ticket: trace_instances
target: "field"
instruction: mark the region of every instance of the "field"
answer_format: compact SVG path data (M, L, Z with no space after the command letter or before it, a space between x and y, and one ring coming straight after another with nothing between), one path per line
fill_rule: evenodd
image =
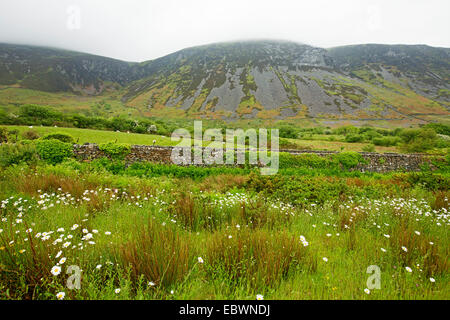
M95 143L99 144L114 141L121 143L141 145L152 145L154 139L156 145L165 146L172 146L177 145L180 141L172 141L170 137L153 134L141 134L100 130L73 128L45 127L35 126L31 128L28 126L3 126L9 130L18 130L18 137L20 138L23 132L31 130L37 132L40 136L44 136L48 134L61 132L71 135L78 144L91 143ZM361 152L368 143L348 143L344 141L330 141L328 136L322 135L314 135L309 138L299 139L286 139L292 145L288 145L289 148L296 149L306 149L332 151L357 151ZM388 152L401 152L400 148L394 147L375 146L374 151L381 153ZM210 147L218 145L213 142ZM343 140L342 136L336 138ZM206 141L205 146L210 145ZM280 148L285 147L281 144Z
M325 169L321 165L285 170L274 176L261 176L258 170L244 168L186 169L174 166L156 165L151 174L139 174L139 166L118 170L106 161L81 163L68 158L61 163L49 165L40 160L3 167L0 172L0 299L254 299L258 298L271 299L449 299L448 246L449 177L447 166L434 172L379 174L352 172L336 167ZM68 288L67 281L76 287Z

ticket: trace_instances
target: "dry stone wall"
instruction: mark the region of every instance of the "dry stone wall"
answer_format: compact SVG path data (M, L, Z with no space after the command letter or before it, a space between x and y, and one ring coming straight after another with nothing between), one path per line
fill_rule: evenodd
M430 162L430 157L423 154L407 154L385 153L384 154L363 152L361 154L366 161L366 164L360 164L354 169L361 171L378 172L401 171L419 171L422 164L426 162ZM139 145L132 145L129 154L126 155L125 160L129 163L140 161L147 161L157 163L162 163L169 164L173 163L171 158L173 147L153 146ZM90 161L98 158L107 157L109 156L100 150L98 144L88 144L81 145L74 145L74 154L77 159L84 161ZM313 151L307 150L303 151L295 150L280 150L280 152L287 152L293 154L315 154L319 156L328 156L337 152L325 151ZM190 158L193 159L193 154Z

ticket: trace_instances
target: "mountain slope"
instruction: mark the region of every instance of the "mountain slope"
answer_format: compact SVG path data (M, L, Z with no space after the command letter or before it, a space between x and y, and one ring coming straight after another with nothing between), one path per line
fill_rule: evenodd
M234 119L239 118L264 118L274 119L293 118L400 119L405 118L414 119L428 115L448 117L450 104L450 49L419 46L358 45L333 48L328 50L291 42L266 40L222 43L184 49L158 59L141 63L129 63L102 57L50 49L5 45L0 45L0 84L18 84L25 87L49 91L72 91L98 95L107 86L121 87L123 105L136 109L146 116L176 114L185 116Z
M51 92L71 91L89 94L96 94L102 91L108 82L124 85L145 75L143 69L139 67L137 63L130 63L94 55L50 48L20 45L0 44L0 84L9 85L19 83L21 87Z

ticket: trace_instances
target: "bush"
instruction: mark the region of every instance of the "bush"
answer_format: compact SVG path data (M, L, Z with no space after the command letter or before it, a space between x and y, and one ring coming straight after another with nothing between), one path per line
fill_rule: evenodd
M333 159L338 163L345 169L350 169L355 167L359 164L361 163L365 163L365 159L362 156L362 155L356 152L343 152L333 155Z
M0 167L7 167L16 164L25 163L30 164L34 164L38 159L36 149L34 144L30 143L31 144L2 144L0 147Z
M437 136L436 132L432 129L427 128L425 129L412 129L404 130L401 134L402 140L403 138L404 143L402 147L405 151L410 152L424 152L431 149L435 147L437 140Z
M41 139L45 140L49 140L53 139L61 141L61 142L73 144L74 143L74 139L71 135L64 133L59 132L55 133L51 133L46 135Z
M36 131L32 130L28 130L22 133L22 137L27 140L35 140L39 138L40 136Z
M397 137L381 137L377 138L374 138L372 141L374 145L379 146L383 146L387 147L391 146L395 146L402 141L401 138Z
M450 179L448 176L440 174L435 174L428 172L421 172L417 173L413 173L408 176L409 182L413 184L419 184L426 188L426 189L434 191L438 190L442 190L446 191L450 189Z
M362 135L356 134L350 134L346 136L345 139L346 142L354 143L356 142L360 142L364 141L364 137Z
M15 129L10 130L8 131L8 135L14 137L14 142L17 142L18 138L19 130Z
M41 140L36 143L36 148L39 155L41 159L51 164L56 164L61 162L68 157L72 156L73 152L73 147L70 143L66 143L56 139L49 140Z
M109 143L104 143L99 145L99 149L112 158L116 159L120 159L125 158L126 155L130 153L131 148L129 145L112 142L107 142Z
M8 132L7 128L4 127L0 127L0 143L3 143L8 142Z
M279 129L279 137L284 138L289 138L296 139L297 137L297 133L295 129L295 128L288 126L284 126Z
M362 151L367 152L375 152L375 148L374 144L369 144L365 146L362 149Z
M448 125L440 123L430 123L424 126L425 130L426 128L433 129L436 133L445 135L450 136L450 125Z
M294 155L289 153L285 153L281 152L283 153L279 153L279 169L295 168L299 168L303 167L308 168L326 168L331 166L332 164L330 160L324 157L319 156L315 154L306 154Z

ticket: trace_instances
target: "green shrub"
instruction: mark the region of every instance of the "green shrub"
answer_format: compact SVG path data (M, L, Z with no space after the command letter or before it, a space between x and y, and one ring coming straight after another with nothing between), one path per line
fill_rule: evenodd
M99 149L112 158L117 159L121 159L125 158L126 155L130 153L131 149L130 145L112 142L107 142L109 143L104 143L99 145Z
M55 133L51 133L46 135L41 139L45 140L49 140L53 139L61 141L61 142L73 144L74 143L74 139L71 135L64 133L59 132Z
M375 152L375 148L374 144L369 144L365 146L362 149L362 151L367 152Z
M51 164L56 164L61 162L65 159L69 157L73 154L73 148L72 144L63 142L59 140L55 139L49 140L41 140L36 142L36 148L39 155L41 159Z
M303 167L308 168L324 168L329 167L334 164L328 159L324 157L319 156L315 154L306 154L294 155L289 153L285 153L281 152L283 153L279 153L279 169L295 168L299 168Z
M437 134L433 129L427 128L425 129L412 129L404 130L401 134L402 140L403 138L404 143L402 147L405 151L410 152L424 152L431 149L435 147L437 140Z
M22 137L27 140L35 140L39 138L40 137L39 133L33 130L27 130L22 133Z
M35 145L31 143L23 144L4 144L0 145L0 167L7 167L16 164L25 163L30 164L34 164L37 162L38 158Z
M18 140L18 138L19 130L15 129L11 129L13 130L9 130L8 133L9 136L14 138L14 142L17 142Z
M373 138L372 141L374 145L379 146L386 146L384 147L395 146L403 140L401 138L393 136L392 137L388 136L385 137Z
M0 127L0 143L8 142L8 132L7 128L3 127Z
M252 173L245 185L246 189L255 191L271 198L283 199L288 202L297 205L303 205L309 203L321 204L330 199L338 199L341 194L347 192L349 188L343 179L331 179L324 177L292 176L281 176L283 175L268 176Z
M411 173L408 177L409 182L413 184L420 184L425 188L432 191L441 190L448 191L450 188L450 177L440 174L435 174L428 172L420 172L418 173Z
M365 159L362 156L362 155L356 152L343 152L333 155L333 159L338 163L345 169L350 169L355 167L359 164L361 163L365 163Z
M361 142L364 141L364 137L362 135L356 134L348 134L350 135L346 135L345 140L347 142L353 143L357 142Z

